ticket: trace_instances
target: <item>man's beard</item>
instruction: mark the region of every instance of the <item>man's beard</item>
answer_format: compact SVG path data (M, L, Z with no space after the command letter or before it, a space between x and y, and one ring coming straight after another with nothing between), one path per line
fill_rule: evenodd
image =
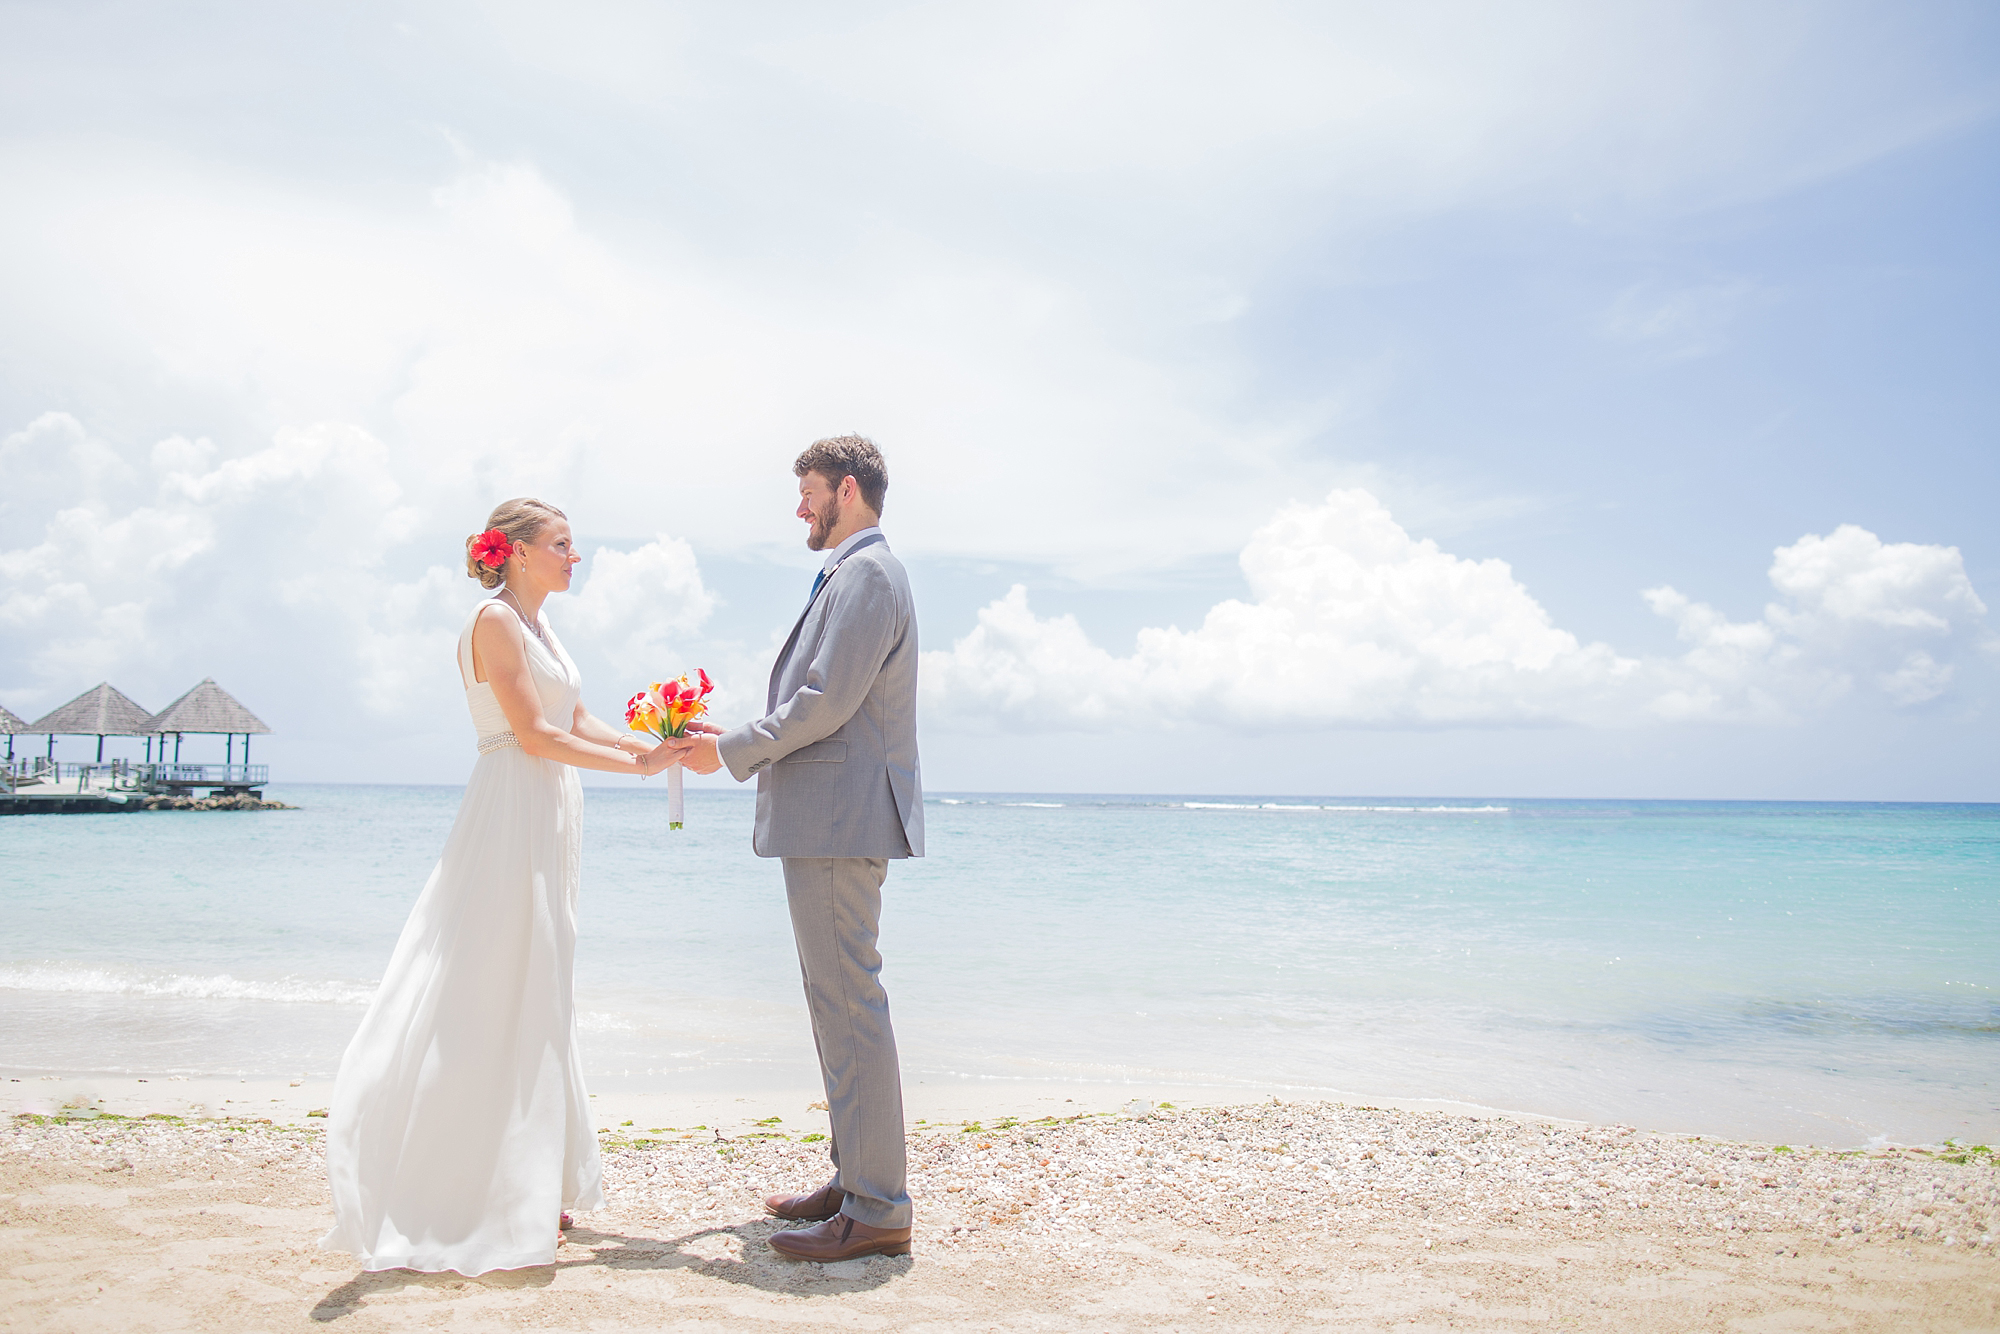
M824 508L815 512L809 528L807 544L809 550L817 552L826 548L830 534L839 523L842 516L841 506L837 495L829 498Z

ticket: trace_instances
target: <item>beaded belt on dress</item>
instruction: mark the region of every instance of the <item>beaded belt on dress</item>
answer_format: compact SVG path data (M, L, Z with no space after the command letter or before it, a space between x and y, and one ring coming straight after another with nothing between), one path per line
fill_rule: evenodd
M507 731L481 738L478 743L478 751L483 755L502 748L520 746L515 732Z

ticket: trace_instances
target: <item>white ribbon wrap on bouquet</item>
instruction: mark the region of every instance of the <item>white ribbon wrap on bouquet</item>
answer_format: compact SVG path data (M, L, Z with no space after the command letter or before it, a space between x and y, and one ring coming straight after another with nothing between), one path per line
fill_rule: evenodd
M670 827L679 828L684 821L683 768L677 765L668 770L668 810Z

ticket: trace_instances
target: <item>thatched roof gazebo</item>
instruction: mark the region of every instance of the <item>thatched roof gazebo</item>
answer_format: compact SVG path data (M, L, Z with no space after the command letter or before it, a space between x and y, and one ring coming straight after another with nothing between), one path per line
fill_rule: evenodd
M176 736L175 758L178 762L179 737L187 733L227 735L229 762L234 762L233 744L236 733L244 736L244 764L249 760L249 737L254 734L269 734L271 729L210 678L205 679L149 720L148 731L162 735L162 757L164 761L164 736L170 733Z
M28 725L21 719L3 706L0 706L0 734L7 736L7 758L10 763L13 758L13 736L28 731Z
M109 684L102 683L39 719L23 730L31 733L48 735L50 756L57 735L94 735L98 738L97 761L102 762L104 737L109 736L149 736L155 732L152 715Z

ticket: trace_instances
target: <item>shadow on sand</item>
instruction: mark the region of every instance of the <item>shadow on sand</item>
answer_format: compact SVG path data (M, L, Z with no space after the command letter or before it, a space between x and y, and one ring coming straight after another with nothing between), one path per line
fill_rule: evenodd
M804 1295L853 1293L877 1288L909 1272L914 1262L910 1256L869 1258L828 1265L788 1260L766 1247L764 1239L784 1225L770 1218L729 1225L717 1225L665 1239L594 1231L580 1225L568 1231L568 1242L552 1266L495 1271L477 1277L403 1270L363 1272L329 1291L312 1309L312 1319L323 1322L362 1312L369 1297L414 1288L455 1291L546 1288L561 1270L595 1267L626 1272L686 1270L765 1291Z

